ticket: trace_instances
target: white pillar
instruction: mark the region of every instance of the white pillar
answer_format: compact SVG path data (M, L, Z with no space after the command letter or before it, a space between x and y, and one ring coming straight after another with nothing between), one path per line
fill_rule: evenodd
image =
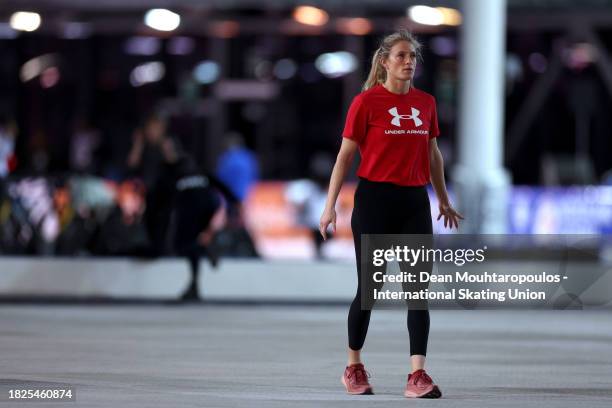
M459 125L459 162L453 172L454 187L457 194L459 208L467 219L463 222L462 233L505 233L507 222L507 206L510 181L510 177L503 167L503 144L505 39L506 31L506 0L463 0L463 23L461 29Z

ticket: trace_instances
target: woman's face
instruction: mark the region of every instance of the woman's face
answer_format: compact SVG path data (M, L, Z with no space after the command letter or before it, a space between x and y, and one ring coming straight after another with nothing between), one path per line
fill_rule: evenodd
M387 72L387 78L395 80L406 81L412 80L416 67L417 59L417 55L413 45L407 41L400 41L392 47L388 56L382 62Z

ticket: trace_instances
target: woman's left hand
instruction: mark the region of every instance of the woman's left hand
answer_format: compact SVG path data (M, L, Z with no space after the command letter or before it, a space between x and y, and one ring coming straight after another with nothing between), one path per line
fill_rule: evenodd
M440 220L444 216L444 227L447 227L451 229L455 226L455 228L458 228L459 219L463 220L465 218L461 214L456 211L450 204L451 203L445 202L447 203L439 203L439 215L436 220Z

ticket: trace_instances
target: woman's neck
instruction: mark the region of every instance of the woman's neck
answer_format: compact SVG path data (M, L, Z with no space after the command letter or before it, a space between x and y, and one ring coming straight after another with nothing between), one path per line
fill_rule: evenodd
M387 79L383 84L383 85L389 92L402 95L408 93L410 89L411 85L411 80L406 81L396 80Z

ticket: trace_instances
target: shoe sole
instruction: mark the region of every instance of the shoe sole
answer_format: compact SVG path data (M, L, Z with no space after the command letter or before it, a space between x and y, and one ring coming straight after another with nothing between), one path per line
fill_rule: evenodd
M435 399L439 398L443 395L438 387L439 386L434 386L434 388L430 391L425 394L419 396L419 395L410 394L404 393L405 398L418 398L431 399Z
M345 381L344 376L342 376L341 379L341 381L345 388L347 393L351 395L374 395L372 387L367 388L365 391L361 392L353 392L349 391L348 387Z

